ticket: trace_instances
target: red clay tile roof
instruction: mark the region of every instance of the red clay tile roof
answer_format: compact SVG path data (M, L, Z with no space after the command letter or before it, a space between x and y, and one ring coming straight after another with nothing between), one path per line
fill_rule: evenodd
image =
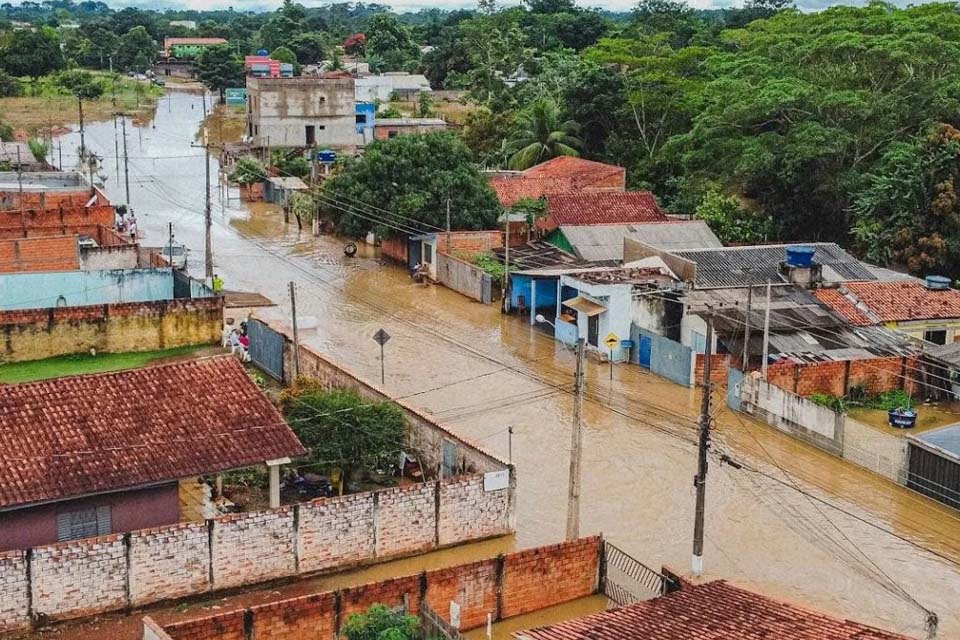
M670 220L660 209L653 194L647 191L635 192L605 193L555 194L547 196L547 211L553 225L558 226L569 225L574 226L643 223L654 222L669 222Z
M515 633L513 637L533 640L910 640L905 636L891 633L849 621L835 618L739 588L720 580L694 586L686 586L674 593L622 608L600 613L551 626Z
M882 322L897 322L936 319L949 319L960 318L960 291L951 289L945 290L930 290L921 283L913 281L896 281L892 282L875 282L847 283L840 291L828 290L815 292L818 298L835 309L854 324L876 324L867 314L857 309L854 300L858 300L864 305ZM844 296L845 290L850 295Z
M237 359L226 356L111 373L79 376L0 387L0 509L139 486L249 466L273 459L303 455L305 450L269 400L250 379Z
M575 192L586 190L624 191L626 175L625 168L572 157L558 157L516 174L499 174L490 178L490 183L504 207L511 207L523 198L535 199L552 194Z

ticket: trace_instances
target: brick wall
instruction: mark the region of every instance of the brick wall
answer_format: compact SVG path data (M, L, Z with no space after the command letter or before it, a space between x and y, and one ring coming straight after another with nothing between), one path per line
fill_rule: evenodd
M227 588L289 576L296 574L296 537L294 533L294 515L291 506L274 510L218 517L214 522L213 537L213 570L214 584L219 588Z
M35 615L42 617L70 618L87 616L124 607L127 602L126 550L122 535L107 536L51 545L35 549L32 558L32 604Z
M4 233L13 232L18 230L22 233L41 229L45 232L78 233L72 230L81 227L113 227L115 223L116 209L110 205L97 205L85 207L86 199L78 203L67 203L61 208L57 206L45 208L27 208L21 213L19 209L7 210L0 210L0 230Z
M27 238L0 240L0 273L63 271L77 270L80 266L78 245L76 236L56 236L53 237Z
M246 640L244 624L245 611L241 609L225 613L221 613L197 619L166 625L162 628L172 640Z
M422 597L432 610L449 622L450 602L455 601L460 605L461 621L460 630L467 631L485 626L488 614L497 621L596 594L602 539L595 537L553 545L480 561L343 589L339 591L315 593L166 626L160 630L174 640L326 640L334 639L352 614L366 611L373 604L384 604L391 607L406 606L409 613L415 615L419 612ZM155 623L145 620L145 640L167 640L158 636ZM242 635L245 617L251 632L247 638Z
M378 493L377 536L376 552L378 556L390 556L417 552L429 549L435 546L436 530L436 483L425 483L411 487L389 489Z
M588 538L577 541L523 551L506 556L504 564L502 617L513 617L586 596L596 591L600 552L600 538Z
M299 640L332 640L335 632L336 594L332 592L313 594L279 602L251 607L253 622L253 637L257 640L283 640L287 638L295 638Z
M484 492L483 487L484 481L483 476L474 476L443 481L440 485L439 536L439 545L447 545L464 538L477 539L490 536L496 533L505 533L509 532L510 510L510 496L508 491Z
M471 255L490 251L504 246L503 232L498 230L487 230L485 231L455 231L450 234L450 252L447 251L446 233L442 232L437 234L437 248L439 253L450 253L454 255Z
M184 523L179 525L135 531L130 538L130 598L133 606L203 592L209 588L209 550L208 529L206 523Z
M453 600L461 606L461 629L466 630L483 626L486 622L488 614L497 614L499 588L498 583L498 573L501 569L501 559L490 559L471 564L437 570L428 572L426 579L429 586L426 597L427 605L449 622L449 607Z
M27 573L26 553L22 551L0 552L0 630L9 629L15 629L27 626L29 618L29 583Z
M711 361L711 372L710 379L713 384L726 385L728 374L731 358L730 354L712 354ZM703 379L703 371L705 358L704 354L696 354L694 377L695 384L699 386Z
M409 254L408 240L405 235L400 237L385 239L381 243L381 255L406 265L408 264Z
M822 393L840 397L846 395L851 387L862 386L870 396L903 388L912 393L917 392L920 361L915 357L889 357L844 361L831 361L805 364L790 362L780 362L768 367L768 381L777 387L804 397L817 393Z
M374 493L365 493L332 499L321 499L301 505L299 510L300 562L300 572L309 572L350 565L375 557Z
M87 351L94 347L100 352L149 351L196 344L214 344L220 342L222 327L222 298L217 297L57 308L0 311L0 340L4 340L1 353L7 361L28 361Z

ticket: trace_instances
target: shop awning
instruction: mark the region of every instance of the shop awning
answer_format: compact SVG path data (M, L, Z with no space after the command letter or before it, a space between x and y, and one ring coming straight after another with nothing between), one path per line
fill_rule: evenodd
M580 296L567 300L562 302L562 304L588 316L598 315L606 311L606 307L597 303Z

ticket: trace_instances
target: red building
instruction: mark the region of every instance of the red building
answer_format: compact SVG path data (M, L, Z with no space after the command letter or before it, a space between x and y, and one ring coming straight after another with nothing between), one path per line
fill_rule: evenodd
M49 543L172 524L179 521L179 481L267 463L275 466L305 452L300 442L236 359L225 356L119 372L70 377L38 382L4 386L0 392L0 524L0 550L28 548Z

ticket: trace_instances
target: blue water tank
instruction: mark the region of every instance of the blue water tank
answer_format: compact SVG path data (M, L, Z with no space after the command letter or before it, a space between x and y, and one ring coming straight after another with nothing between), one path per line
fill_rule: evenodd
M815 247L802 245L791 246L786 249L786 260L787 264L794 267L805 268L811 266L816 251Z
M948 277L934 275L930 275L925 278L925 285L927 289L934 290L948 290L951 286L951 281Z
M269 55L269 52L265 49L261 49L257 51L257 55L260 56L265 56Z

